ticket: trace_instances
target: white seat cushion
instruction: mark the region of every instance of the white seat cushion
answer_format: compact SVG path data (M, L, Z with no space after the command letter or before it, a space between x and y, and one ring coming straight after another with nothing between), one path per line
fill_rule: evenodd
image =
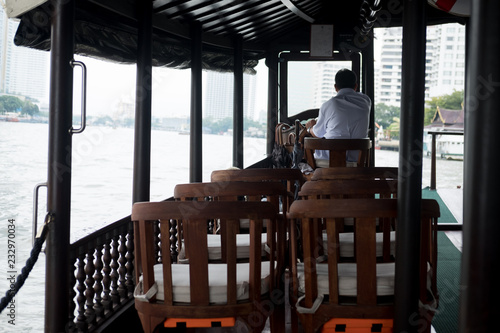
M221 260L221 236L218 234L207 234L207 243L209 260ZM250 248L250 234L236 234L236 255L238 259L245 259L249 258ZM267 234L262 232L261 238L262 256L266 255L265 246L267 239ZM183 244L179 259L181 260L185 259L185 248Z
M227 303L227 266L224 264L208 264L209 284L209 297L210 303ZM190 302L189 265L177 264L172 264L172 271L173 297L173 302ZM237 300L245 300L249 298L248 288L249 286L249 263L237 263ZM155 297L159 300L164 300L163 279L162 264L156 264L154 267L154 275L158 288L158 292ZM269 291L269 262L262 262L261 269L261 293L263 294Z
M340 257L354 257L354 233L350 232L344 233L339 233L340 253ZM383 256L383 233L376 233L376 256ZM396 235L395 231L390 231L390 254L395 256L395 241ZM327 235L325 230L323 233L323 246L326 254L327 248Z
M355 263L338 263L339 289L339 296L357 296L357 280L356 275L357 269ZM377 296L383 296L394 295L395 263L376 263L376 272ZM318 289L318 294L327 295L329 294L328 282L328 264L317 264L316 267L317 271ZM303 264L298 264L297 266L299 285L299 293L305 293L305 283L304 268ZM431 287L431 280L432 272L430 264L428 262L427 269L427 287L429 291Z
M316 167L319 168L328 168L329 166L329 159L317 159L315 158ZM346 167L357 167L357 162L352 162L346 161Z
M339 287L339 295L344 296L356 296L357 294L356 263L338 263ZM377 274L377 295L381 296L394 295L394 281L395 263L378 263L376 268ZM328 282L328 264L317 264L318 286L318 294L329 295ZM299 289L300 293L304 293L305 287L304 269L303 264L299 264L298 267Z

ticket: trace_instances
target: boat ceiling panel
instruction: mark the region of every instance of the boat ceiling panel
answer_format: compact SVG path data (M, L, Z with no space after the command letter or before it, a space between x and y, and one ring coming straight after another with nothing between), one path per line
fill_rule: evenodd
M243 39L244 57L244 68L247 73L252 72L258 60L263 58L269 51L276 52L291 49L308 50L311 24L334 24L334 40L337 46L343 42L352 43L353 38L366 26L366 16L378 9L383 15L371 19L368 30L374 25L394 26L402 23L402 3L394 0L189 0L154 0L153 4L153 62L155 66L165 66L181 68L189 67L190 50L189 35L190 28L195 21L201 24L203 35L204 65L207 70L232 71L232 49L236 35ZM75 20L75 53L121 62L135 62L137 42L137 27L136 6L139 0L80 0L75 2L76 7ZM23 13L20 4L30 0L7 0L7 12L22 20L15 38L15 44L45 50L50 49L50 21L51 9L48 3L41 4L32 9L24 3L27 12ZM455 21L461 19L428 6L429 24ZM38 27L33 34L33 26ZM374 3L379 5L374 8Z

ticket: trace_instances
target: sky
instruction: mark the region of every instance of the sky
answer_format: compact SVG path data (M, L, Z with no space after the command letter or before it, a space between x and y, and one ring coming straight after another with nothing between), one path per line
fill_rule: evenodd
M120 100L133 103L135 99L135 86L136 68L135 64L129 65L117 64L90 58L75 56L75 60L83 61L87 69L87 116L112 115L115 107ZM189 116L190 108L190 83L191 71L153 67L153 87L152 108L154 117ZM267 69L262 60L257 67L257 97L256 113L267 107ZM81 70L75 66L74 79L74 114L79 114L81 97Z

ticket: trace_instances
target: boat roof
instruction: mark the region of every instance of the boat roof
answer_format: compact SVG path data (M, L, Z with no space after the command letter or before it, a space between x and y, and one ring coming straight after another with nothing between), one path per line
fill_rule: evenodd
M270 52L278 52L289 49L308 50L312 24L334 25L334 49L338 50L340 45L350 45L356 49L356 38L363 38L375 26L400 26L402 22L402 3L394 0L249 0L242 1L229 0L153 0L153 66L164 66L181 69L190 68L190 29L195 23L201 25L203 45L203 69L227 72L233 71L233 49L236 37L241 38L243 46L244 72L253 73L259 59L263 58ZM75 2L75 53L81 55L123 63L135 63L137 44L137 5L140 0L89 0ZM6 10L8 17L21 19L14 41L16 45L49 51L50 47L50 18L52 14L50 2L43 0L6 0ZM427 9L428 24L455 22L465 23L464 18L451 15L428 4Z
M438 106L435 114L430 124L425 127L428 128L443 127L447 129L462 129L463 131L464 125L464 109L459 110L443 109Z

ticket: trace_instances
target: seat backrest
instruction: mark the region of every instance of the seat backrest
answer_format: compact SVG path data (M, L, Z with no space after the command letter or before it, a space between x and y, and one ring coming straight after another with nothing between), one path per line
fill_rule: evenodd
M285 168L281 169L259 168L253 168L249 169L225 170L216 170L211 173L211 182L232 182L236 181L251 182L262 182L277 181L286 182L287 190L288 193L286 202L284 207L289 207L294 198L296 192L305 181L305 179L302 173L299 169L293 169Z
M382 290L377 275L378 269L386 269L388 274L394 276L394 263L378 263L376 255L376 221L381 218L396 220L397 216L397 199L330 199L328 200L298 200L293 203L288 216L292 225L300 225L302 248L302 252L295 242L291 243L292 269L292 292L296 300L301 293L305 296L297 302L298 308L312 308L317 299L321 300L321 294L328 294L328 298L312 311L298 313L303 324L309 325L304 331L315 331L331 318L363 318L370 314L368 318L392 318L394 309L391 301L394 290ZM426 295L428 290L432 290L436 296L437 223L439 215L439 206L435 200L422 200L421 247L419 284L421 300L425 305L429 301ZM335 220L340 218L355 218L355 243L357 256L354 263L338 262L339 249L337 224ZM327 256L327 264L318 264L317 242L314 225L320 219L325 221L328 241ZM291 227L290 239L296 239L296 227ZM296 261L303 255L303 269ZM430 275L433 279L430 286L426 285ZM354 289L345 288L345 283L350 283ZM354 277L354 282L345 281L346 275L349 281ZM427 274L429 265L432 274Z
M329 180L311 181L304 183L298 196L303 199L318 199L341 198L373 198L376 196L379 198L395 198L397 195L397 191L398 183L397 179L379 180L359 180L355 179L351 180Z
M211 174L211 182L218 182L241 181L293 181L297 180L302 182L306 181L299 169L281 169L259 168L251 168L249 169L214 170Z
M370 151L372 144L370 138L358 139L330 139L306 137L304 140L304 149L307 162L313 169L317 168L316 162L314 158L314 150L329 150L329 167L346 167L346 155L347 151L359 151L359 154L357 164L358 167L368 167L370 163Z
M379 198L384 198L388 199L397 197L398 179L335 179L333 180L325 180L311 181L304 183L299 194L299 198L308 200L327 199ZM395 228L394 221L386 218L379 218L377 231L382 232L382 237L384 241L381 246L382 250L382 257L385 262L393 261L393 251L394 245L390 243L391 233ZM352 219L345 220L343 219L337 219L337 227L339 232L344 231L344 225L352 225ZM343 168L339 167L337 170L348 169L362 170L371 168ZM325 226L315 231L320 235ZM324 250L321 246L318 250L322 251ZM316 170L318 171L322 169L322 168Z
M312 175L311 180L350 180L355 179L362 180L381 179L379 180L388 179L398 179L398 167L375 167L355 168L333 167L328 168L317 168Z
M197 201L262 201L263 199L274 204L278 211L279 207L280 197L286 197L286 189L285 184L278 182L260 182L254 181L250 182L236 181L231 182L218 182L196 183L179 184L174 187L174 199L182 201L190 200Z
M232 182L219 182L199 183L179 184L174 187L174 199L182 201L196 201L198 206L203 206L206 202L213 201L251 201L256 202L267 201L275 208L276 212L280 212L280 203L286 200L287 193L285 184L276 181L270 182L249 182L236 181ZM277 243L281 248L284 252L285 232L283 225L279 225ZM225 239L221 237L221 260L225 263L228 249ZM185 238L185 257L189 258L189 240ZM270 244L274 230L266 230L268 232L267 239L267 243ZM182 238L183 230L183 225L178 223L179 237ZM219 233L224 235L226 225L221 223ZM279 267L283 266L284 262L280 259ZM212 226L212 233L214 226L208 225L208 231ZM179 242L180 248L183 242Z
M141 321L144 315L149 316L147 321L171 317L185 317L187 312L193 318L245 317L259 306L261 299L261 270L265 264L269 272L269 292L271 292L276 284L275 263L275 251L269 252L269 262L261 262L261 236L264 219L274 231L280 217L273 205L267 202L207 202L200 206L197 202L165 201L163 202L146 202L134 204L131 217L134 222L136 261L136 281L142 280L142 288L145 292L151 290L158 278L158 272L162 272L163 290L164 299L160 302L153 297L144 302L136 301L136 306L141 314ZM218 219L227 225L226 233L220 236L226 239L228 250L226 263L216 264L214 269L224 268L226 272L226 301L213 306L210 291L216 281L209 280L209 267L206 225L209 219ZM247 301L238 300L236 245L237 224L241 218L250 219L250 230L251 244L248 275L246 279L249 293ZM171 221L182 221L190 244L197 244L195 256L191 256L188 264L184 265L174 263L171 259ZM179 304L175 302L177 291L173 286L180 281L172 280L173 272L188 265L189 274L184 280L189 280L190 301ZM160 227L161 258L159 260L155 246L154 229ZM160 270L153 267L160 264Z

